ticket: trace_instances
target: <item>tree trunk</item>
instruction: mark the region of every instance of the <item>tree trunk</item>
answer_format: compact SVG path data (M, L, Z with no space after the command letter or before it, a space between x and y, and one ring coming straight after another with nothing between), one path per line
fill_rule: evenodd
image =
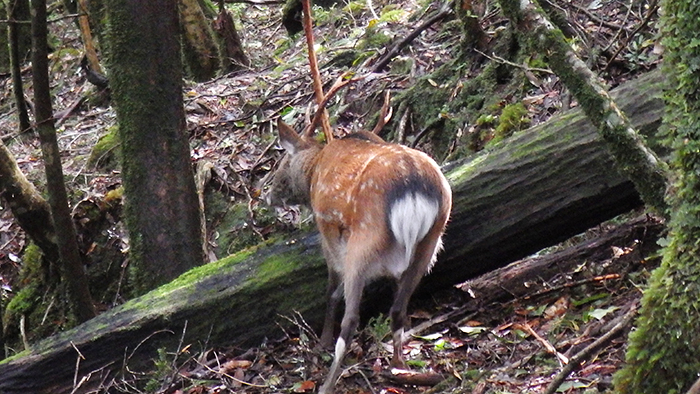
M700 8L695 0L664 0L661 20L663 43L665 49L663 72L670 77L669 89L664 96L668 105L666 120L674 152L671 166L674 171L674 183L668 198L671 208L669 231L661 265L651 275L648 286L644 291L636 329L630 334L625 366L614 375L615 393L684 393L693 387L700 371L700 276L700 159L700 104L697 99L700 88L697 65L700 60L700 49L697 44L700 27Z
M205 15L197 0L178 0L181 20L183 43L183 51L185 63L191 74L192 78L198 81L205 81L214 78L221 67L219 52L216 40L208 20Z
M13 0L6 2L8 17L8 28L9 56L13 90L17 110L19 127L18 132L20 133L32 131L25 98L21 73L21 65L25 60L26 55L31 47L31 40L30 27L25 24L18 23L30 20L29 5L28 0Z
M141 294L171 280L191 268L203 264L199 209L186 132L182 90L182 68L180 56L178 10L178 0L141 1L135 0L111 0L106 2L108 19L111 27L108 31L110 83L117 113L121 145L123 178L125 193L125 217L130 236L130 268L136 293Z
M19 225L29 236L34 243L40 248L48 260L54 262L58 262L58 248L55 242L55 232L52 225L49 203L41 196L32 183L28 181L19 168L14 157L4 144L0 141L0 195L7 203Z
M232 15L224 8L222 8L213 24L215 30L219 38L222 55L223 66L222 68L228 72L239 70L250 66L250 61L244 51L241 40L235 25Z
M295 239L265 244L193 270L173 282L101 315L73 330L38 343L33 351L0 364L0 392L7 394L25 392L70 392L79 349L82 356L77 377L91 373L96 383L103 374L120 370L125 357L131 371L138 371L159 347L176 347L184 332L184 345L207 339L207 347L230 342L249 345L281 334L276 322L279 316L299 311L312 326L318 327L323 318L326 272L317 235L299 233ZM579 111L572 111L545 124L521 133L466 162L448 166L447 175L453 184L454 200L453 216L447 232L445 247L433 272L424 279L421 288L424 292L442 289L513 261L641 204L632 184L613 170L613 163L593 127ZM638 128L653 133L660 122L662 103L657 97L660 91L660 73L631 83L619 90L619 100ZM369 290L367 299L376 294Z
M87 279L77 242L77 236L70 212L64 181L61 159L54 124L48 74L48 46L47 39L48 33L46 15L46 0L32 0L32 41L33 45L32 58L32 73L35 101L35 118L41 143L42 156L44 160L48 194L59 253L61 278L67 286L72 311L79 324L94 317L96 313L88 287Z

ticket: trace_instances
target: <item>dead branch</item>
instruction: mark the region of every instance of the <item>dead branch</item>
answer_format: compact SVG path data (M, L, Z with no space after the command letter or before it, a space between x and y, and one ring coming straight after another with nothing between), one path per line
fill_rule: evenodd
M332 132L327 112L321 104L325 96L323 88L314 47L312 20L310 0L302 0L303 8L303 17L304 31L307 42L309 62L313 83L316 100L322 113L320 120L321 120L321 125L327 142L329 142L333 139ZM313 130L311 127L309 131Z
M440 21L452 13L452 7L450 6L451 2L439 12L431 18L418 27L406 37L394 45L390 51L389 51L376 62L371 72L380 72L387 66L390 61L400 53L402 49L406 47L411 42L422 32L437 22Z
M382 376L398 384L410 386L410 385L421 386L434 386L443 381L445 377L436 373L420 373L402 369L392 368L392 370L381 374Z
M605 334L578 353L569 359L569 363L563 368L561 372L557 374L547 388L544 394L554 394L558 388L566 379L570 373L581 365L581 363L588 359L599 350L603 348L611 340L622 333L631 322L636 315L637 309L633 308L626 313L620 321Z
M606 274L608 275L603 275L585 279L578 281L563 284L559 286L548 288L526 296L521 299L525 300L559 291L568 288L570 288L596 282L602 282L608 280L614 280L622 278L620 274Z
M389 121L393 114L393 109L390 105L390 92L386 90L384 97L383 105L381 109L380 118L372 131L373 134L378 134Z
M315 129L319 121L321 121L324 116L327 120L327 112L325 107L332 97L343 87L352 82L355 82L365 78L365 76L353 78L348 78L351 73L349 72L345 72L339 77L329 90L327 94L323 95L318 103L318 106L314 116L302 133L305 136L310 136ZM330 140L326 139L328 143Z

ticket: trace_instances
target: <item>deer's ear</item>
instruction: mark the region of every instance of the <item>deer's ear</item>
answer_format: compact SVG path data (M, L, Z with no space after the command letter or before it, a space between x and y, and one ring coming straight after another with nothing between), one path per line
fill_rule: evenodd
M296 133L294 129L282 121L281 118L278 118L278 128L280 140L280 144L289 154L294 154L305 147L305 141Z

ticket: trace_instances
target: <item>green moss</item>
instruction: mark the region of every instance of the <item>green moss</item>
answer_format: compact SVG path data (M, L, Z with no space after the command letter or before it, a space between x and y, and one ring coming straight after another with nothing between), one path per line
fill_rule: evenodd
M405 19L407 12L402 9L394 9L386 7L382 10L382 14L380 16L379 22L398 22Z
M18 349L22 348L23 339L20 335L20 324L23 319L25 329L26 339L31 343L38 339L46 337L58 331L75 324L67 318L68 313L67 304L63 301L66 296L64 286L56 283L58 278L53 278L49 269L45 264L41 250L35 244L28 244L23 257L23 263L19 281L19 290L9 301L2 316L4 327L4 339L7 346L12 349Z
M300 262L300 255L294 254L288 254L284 255L280 255L270 256L264 263L260 265L255 277L256 280L263 281L268 281L270 278L278 276L283 276L289 273L295 269L295 262Z
M392 37L383 29L379 28L378 23L371 23L365 30L365 32L361 40L357 43L357 48L361 50L366 49L374 49L383 48L388 45L392 41Z
M676 1L665 0L662 4L663 9L662 32L664 39L664 71L670 81L666 96L667 110L665 118L669 132L669 142L674 151L672 162L675 178L668 197L672 207L668 243L664 248L662 265L653 272L643 296L636 329L630 333L625 366L614 375L615 390L619 393L686 393L697 377L700 366L700 330L697 325L700 320L700 211L700 144L700 107L696 95L700 88L697 69L700 62L700 48L697 44L697 33L700 28L700 9L695 1L686 0Z
M510 136L515 132L527 128L530 124L530 120L528 117L528 112L524 105L520 102L514 104L510 104L504 107L500 117L499 118L499 123L495 130L495 140L502 140Z
M445 174L450 184L459 184L463 183L465 179L467 179L472 176L482 163L488 159L488 152L481 152L480 154L473 156L470 162L466 164L458 166L453 171L449 171Z
M394 59L390 64L390 69L392 74L399 75L409 75L412 69L414 64L414 60L410 57L401 57L401 56Z
M367 9L366 6L366 1L351 1L347 3L347 5L342 10L351 14L356 17L361 16L362 13Z
M241 201L235 202L215 188L206 188L205 193L205 199L206 223L210 238L209 242L216 256L226 256L246 248L258 244L261 240L260 234L251 226L251 214L246 202ZM266 207L262 207L255 210L254 214L255 226L259 227L273 226L276 222L276 215Z
M20 273L20 278L19 282L22 286L18 293L11 299L6 308L4 320L6 325L14 325L19 323L19 318L23 315L32 312L38 305L41 301L42 295L40 291L46 274L42 264L43 255L40 248L31 242L27 247L23 256L23 264Z
M517 96L528 87L523 73L509 66L492 62L482 63L483 58L474 55L472 50L462 53L456 53L454 59L440 67L430 75L418 79L414 85L395 98L395 103L404 103L410 107L413 118L419 130L427 129L430 131L425 141L430 144L431 154L439 160L444 160L450 152L449 161L465 156L482 149L494 136L494 129L485 119L500 114L506 97ZM520 51L519 38L511 29L503 29L492 42L493 51L503 57L518 63L522 63ZM456 150L452 152L457 134L461 134ZM454 34L459 34L459 25L456 24Z
M100 138L93 148L87 161L87 165L94 168L98 168L104 170L113 170L118 168L119 162L121 159L120 140L117 126L114 126L109 129L107 133Z
M258 248L252 248L238 252L235 254L214 262L198 267L192 269L184 273L170 283L161 286L149 293L150 298L157 298L179 289L192 288L193 283L208 277L217 272L231 269L236 265L248 258Z
M17 318L30 312L35 308L37 304L41 299L41 295L38 291L38 287L30 284L30 285L22 288L12 299L9 303L5 311L6 315L5 316L6 324L11 324L8 322L12 321L16 323Z

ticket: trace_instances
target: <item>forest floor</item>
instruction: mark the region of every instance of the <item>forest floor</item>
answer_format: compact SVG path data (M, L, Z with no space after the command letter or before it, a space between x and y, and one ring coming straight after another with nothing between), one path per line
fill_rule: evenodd
M606 223L544 253L516 262L495 272L433 295L431 299L414 302L410 313L414 329L404 349L411 371L390 370L389 363L392 352L390 327L384 317L371 318L355 338L346 357L345 370L336 387L338 393L372 394L383 393L406 394L431 393L600 393L612 389L612 375L624 362L627 335L649 273L658 263L657 242L664 226L654 217L628 215L612 223ZM152 393L313 393L323 381L332 357L330 352L319 349L318 338L300 315L280 317L291 322L291 329L280 328L282 339L268 341L252 348L211 348L204 352L193 352L191 344L183 344L180 352L162 353L156 363L160 368L147 375L131 375L115 385L125 392L133 392L135 382L149 381ZM569 362L579 366L552 383ZM529 283L522 283L520 277L537 277ZM544 267L557 267L546 276ZM501 295L486 297L482 293L495 292ZM527 290L518 292L516 286Z
M576 256L565 255L583 241L587 248L600 249L594 257L587 255L555 276L532 282L531 293L493 299L484 304L474 304L470 283L450 289L412 306L412 325L423 327L405 346L412 369L447 379L436 387L399 384L387 371L389 328L383 317L368 322L352 344L338 392L361 393L542 393L572 356L607 332L637 306L648 273L658 261L654 254L660 226L654 218L636 219L638 212L591 230L576 239L543 252L533 260L558 253L563 260L576 261ZM233 203L255 204L263 178L273 168L281 153L275 145L272 119L280 116L299 127L308 115L313 98L303 37L289 38L280 23L280 5L240 4L233 6L245 48L253 66L204 83L186 82L184 95L193 164L209 163L213 174L211 184ZM195 353L187 343L177 354L162 353L152 373L115 382L115 389L139 393L134 383L148 381L149 393L224 393L313 392L327 371L331 354L317 350L316 337L300 316L285 316L293 322L293 330L280 329L280 338L250 349L228 348ZM54 38L51 68L54 104L67 186L73 205L104 200L107 193L121 185L118 166L89 161L94 147L116 124L116 115L105 94L96 93L79 68L81 57L79 33L70 19L54 18L51 29ZM577 35L571 43L585 57L598 51L614 61L586 58L611 87L657 66L656 3L582 0L566 3L561 10ZM392 40L403 38L442 7L440 3L387 0L352 3L331 9L315 9L317 49L323 80L330 84L342 73L339 54L348 49L362 48L370 65ZM459 47L462 30L453 16L426 29L400 55L414 60L409 74L378 73L350 86L331 103L331 115L340 133L373 126L367 113L380 108L383 89L398 93L451 59ZM612 373L623 363L627 326L598 349L555 390L566 393L596 393L610 388ZM23 172L41 191L45 185L39 140L34 134L18 135L9 75L2 75L3 93L0 97L0 128L3 142L10 148ZM0 211L0 295L7 300L20 288L19 273L28 241L7 208ZM507 99L523 102L531 125L545 121L570 101L556 77L550 74L536 77L524 72L533 84L524 97ZM486 1L478 9L482 27L492 38L508 25L495 3ZM110 217L109 237L122 251L128 249L128 238L119 217ZM629 232L613 245L595 242L611 232ZM278 211L281 221L296 222L303 219L297 210ZM261 238L279 227L261 223L254 233ZM107 309L124 301L120 294L99 301ZM27 97L32 96L30 67L23 72ZM213 248L209 260L224 257L226 252ZM374 102L370 108L353 105L360 100ZM207 242L216 246L218 234L211 232ZM504 62L497 54L485 54L491 61ZM253 216L239 226L257 225ZM530 265L531 258L514 264ZM102 152L99 162L113 152ZM82 247L89 254L90 244Z

